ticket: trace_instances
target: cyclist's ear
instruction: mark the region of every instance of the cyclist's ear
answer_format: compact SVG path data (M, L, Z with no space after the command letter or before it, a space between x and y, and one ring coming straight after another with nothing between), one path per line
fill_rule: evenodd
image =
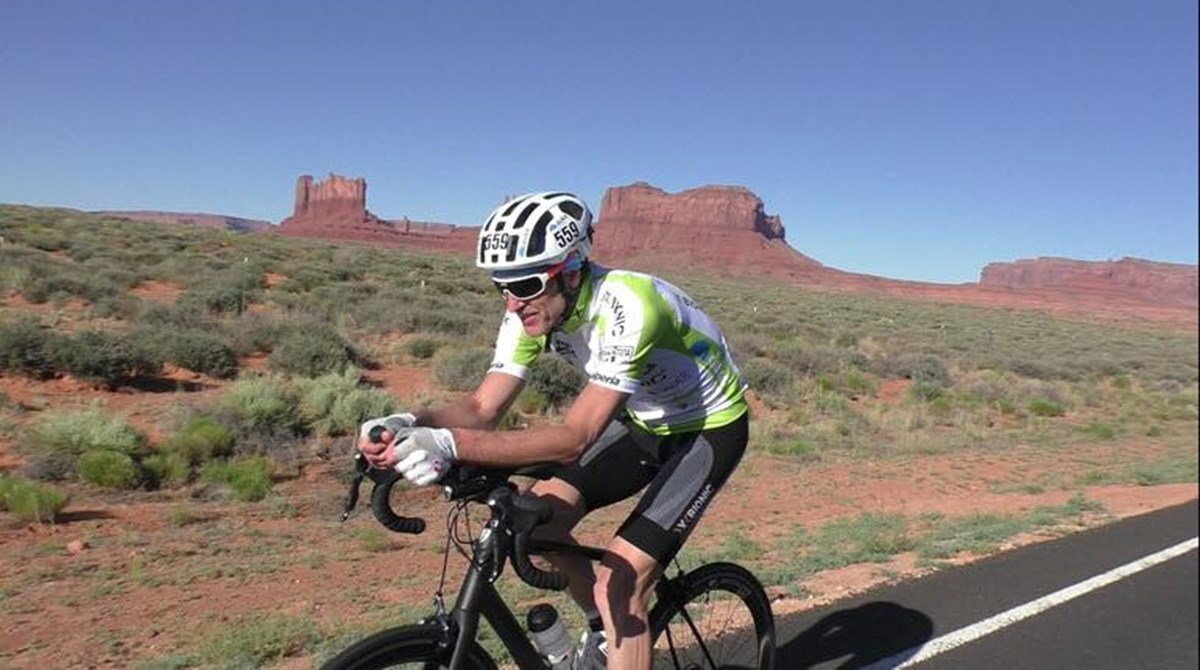
M562 272L563 279L566 287L573 291L578 289L580 287L583 275L582 270L571 270Z

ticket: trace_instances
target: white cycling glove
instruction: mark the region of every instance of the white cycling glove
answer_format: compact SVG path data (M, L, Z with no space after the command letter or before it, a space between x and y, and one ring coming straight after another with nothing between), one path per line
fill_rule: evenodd
M439 428L411 427L402 429L393 443L392 449L397 460L396 469L411 483L422 486L434 483L441 479L457 459L456 445L451 430Z
M394 435L401 429L414 426L416 419L414 415L410 413L402 413L369 420L361 424L359 432L359 439L369 441L369 433L374 427L381 426Z

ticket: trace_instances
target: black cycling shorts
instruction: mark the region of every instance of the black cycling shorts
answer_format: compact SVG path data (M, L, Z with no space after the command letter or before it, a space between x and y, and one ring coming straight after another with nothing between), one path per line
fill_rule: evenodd
M631 423L614 421L586 452L578 463L563 468L555 475L581 492L585 510L589 512L629 498L642 489L646 489L639 502L620 527L616 534L656 559L660 566L666 566L676 554L709 504L741 460L748 442L748 417L747 413L726 426L697 432L665 436L655 435Z

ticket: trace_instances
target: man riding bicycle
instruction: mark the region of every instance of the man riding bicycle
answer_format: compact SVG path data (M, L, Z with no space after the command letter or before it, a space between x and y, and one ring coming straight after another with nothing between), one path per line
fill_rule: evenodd
M535 483L531 492L552 502L555 518L539 534L549 539L569 540L569 533L585 514L646 490L636 507L618 529L597 571L582 557L549 556L555 567L569 576L569 593L587 615L593 632L584 646L606 643L609 668L650 668L651 653L646 601L649 591L743 456L748 437L748 419L743 382L719 327L683 291L651 275L605 268L591 261L592 216L583 200L565 192L542 192L514 198L493 211L479 233L476 264L490 272L506 306L490 369L472 395L430 410L375 419L362 425L358 447L374 467L398 469L409 481L421 485L436 483L454 461L501 468L550 461L562 463L554 478ZM517 432L493 430L522 390L534 361L543 351L555 352L586 374L588 382L567 411L564 422ZM372 443L367 433L380 424L387 429L382 443Z

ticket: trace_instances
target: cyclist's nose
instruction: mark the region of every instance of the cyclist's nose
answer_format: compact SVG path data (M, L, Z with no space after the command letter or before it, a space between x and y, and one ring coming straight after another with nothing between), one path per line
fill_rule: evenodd
M522 300L515 297L510 294L504 294L506 307L506 311L515 312L528 303L528 301Z

